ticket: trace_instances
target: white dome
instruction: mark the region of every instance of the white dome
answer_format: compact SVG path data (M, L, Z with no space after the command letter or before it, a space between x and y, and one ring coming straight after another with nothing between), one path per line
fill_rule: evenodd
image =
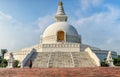
M70 25L66 22L57 22L55 23L54 23L47 27L48 28L44 31L43 36L44 37L52 36L53 35L57 35L58 30L59 31L63 31L67 34L66 35L78 36L78 34L75 28L71 25Z
M47 28L44 32L42 37L41 38L41 43L48 43L46 44L51 43L55 43L64 41L65 42L71 42L80 43L81 41L81 39L76 30L72 25L70 25L66 22L56 22L54 23L47 27ZM60 31L60 35L59 33ZM62 35L61 33L62 31Z

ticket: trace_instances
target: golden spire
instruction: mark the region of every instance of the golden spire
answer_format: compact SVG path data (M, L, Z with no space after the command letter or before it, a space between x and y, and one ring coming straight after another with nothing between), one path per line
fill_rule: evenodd
M59 0L61 1L57 4L60 6L62 6L63 5L62 0Z

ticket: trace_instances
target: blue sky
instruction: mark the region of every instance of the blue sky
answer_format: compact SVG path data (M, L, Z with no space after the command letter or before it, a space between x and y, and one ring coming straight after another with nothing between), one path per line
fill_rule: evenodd
M45 28L54 22L53 17L55 14L57 10L57 5L59 1L60 0L0 0L0 49L5 48L9 50L10 51L17 50L23 48L32 46L36 44L39 44L40 36L43 32ZM120 0L62 0L64 4L65 13L69 16L69 20L68 22L74 26L82 37L82 43L94 46L102 49L109 50L113 50L118 52L119 54L120 52L120 5Z

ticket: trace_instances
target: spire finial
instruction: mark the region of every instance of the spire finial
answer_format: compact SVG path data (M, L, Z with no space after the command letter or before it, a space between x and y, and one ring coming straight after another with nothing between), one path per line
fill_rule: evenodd
M57 4L60 6L63 6L62 0L60 0L61 1Z
M59 4L58 2L58 7L57 14L61 15L65 15L65 14L63 6L62 0L60 0Z
M65 14L63 6L62 0L60 0L60 2L58 4L58 8L57 12L55 16L55 21L59 22L58 21L60 22L61 21L67 21L67 16Z

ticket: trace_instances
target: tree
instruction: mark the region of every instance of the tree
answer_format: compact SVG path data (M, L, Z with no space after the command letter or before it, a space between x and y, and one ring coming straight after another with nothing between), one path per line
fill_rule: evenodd
M13 66L14 68L18 68L19 66L18 67L19 61L18 60L14 60Z
M7 53L7 49L1 49L1 53L3 58L4 58L4 54Z
M2 58L1 56L0 58L0 67L2 67L2 68L7 66L7 60Z
M120 58L120 55L118 55L118 58Z
M118 58L114 58L114 65L116 66L120 66L120 57L118 55Z

